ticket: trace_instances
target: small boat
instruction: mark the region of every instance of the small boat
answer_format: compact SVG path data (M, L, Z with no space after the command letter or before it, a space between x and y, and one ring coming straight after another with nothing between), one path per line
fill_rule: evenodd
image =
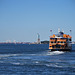
M59 34L52 34L54 35L50 36L49 45L49 49L52 51L71 51L72 47L72 43L71 40L72 42L72 37L70 35L64 34L64 32L59 30L58 33Z

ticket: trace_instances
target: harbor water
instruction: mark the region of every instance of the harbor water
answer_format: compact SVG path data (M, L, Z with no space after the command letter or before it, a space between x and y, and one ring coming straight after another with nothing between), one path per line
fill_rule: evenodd
M50 52L50 50L48 48L49 45L47 44L0 44L0 75L75 75L75 46L73 43L72 47L72 51L70 52L56 51Z

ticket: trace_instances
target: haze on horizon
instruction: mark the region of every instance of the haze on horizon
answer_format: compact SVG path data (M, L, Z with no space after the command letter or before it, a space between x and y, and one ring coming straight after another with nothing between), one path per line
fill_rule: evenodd
M49 40L50 32L51 29L52 31L52 33L58 33L58 28L63 29L65 33L70 34L70 31L68 30L72 30L72 33L73 41L75 41L75 34L74 36L75 30L75 0L0 0L0 42L6 41L7 40L11 40L11 41L15 40L19 42L33 42L37 41L37 33L41 34L40 35L40 39L43 40Z

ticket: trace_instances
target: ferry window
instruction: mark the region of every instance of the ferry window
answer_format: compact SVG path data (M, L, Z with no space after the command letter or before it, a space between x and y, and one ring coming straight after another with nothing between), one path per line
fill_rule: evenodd
M64 43L66 43L65 41Z
M63 40L67 40L67 38L60 38Z
M50 38L51 40L55 40L57 38Z
M67 40L68 42L68 39Z
M71 39L68 40L71 41Z
M55 47L53 46L52 46L53 48Z
M51 43L53 43L52 41Z
M58 43L60 43L59 40Z
M49 38L52 40L53 40L53 38Z
M57 36L60 37L60 35Z
M56 42L57 41L53 42L56 43Z
M61 43L63 43L62 40Z
M64 42L63 41L63 43L64 43Z

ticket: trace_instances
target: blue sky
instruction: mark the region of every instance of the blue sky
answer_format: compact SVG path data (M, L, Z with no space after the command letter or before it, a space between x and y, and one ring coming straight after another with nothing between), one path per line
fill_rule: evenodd
M40 35L40 39L43 40L49 40L50 32L51 28L52 29L52 33L58 33L58 28L63 29L65 33L70 34L69 30L70 30L71 28L72 32L73 41L75 41L75 33L74 35L75 31L75 1L73 0L0 0L0 42L3 42L7 40L12 40L10 41L16 40L18 42L33 42L37 41L37 33L41 34Z

